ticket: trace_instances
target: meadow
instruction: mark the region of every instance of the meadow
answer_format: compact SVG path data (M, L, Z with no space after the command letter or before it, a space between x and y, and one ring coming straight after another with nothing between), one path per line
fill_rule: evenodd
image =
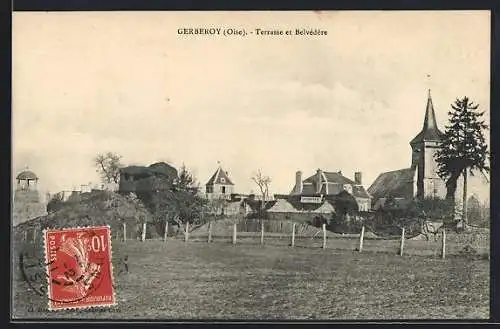
M140 241L136 240L121 241L113 240L113 258L115 282L118 305L109 309L46 311L47 296L38 296L21 277L18 269L14 270L12 318L134 319L185 320L193 319L216 320L318 320L487 319L489 315L489 260L483 257L465 257L454 253L444 259L433 253L424 255L412 254L397 256L397 242L392 240L387 248L383 247L383 241L368 241L362 253L352 250L356 243L353 239L329 241L328 249L320 249L321 241L312 241L307 246L299 240L295 248L288 247L288 239L270 239L261 247L256 239L242 240L235 245L228 240L215 238L214 243L192 240L186 243L180 239L169 238L166 244L159 240ZM122 260L127 256L128 272L124 270ZM17 252L29 246L16 245ZM423 245L430 242L411 241ZM378 242L382 250L375 250ZM341 243L348 244L345 249Z

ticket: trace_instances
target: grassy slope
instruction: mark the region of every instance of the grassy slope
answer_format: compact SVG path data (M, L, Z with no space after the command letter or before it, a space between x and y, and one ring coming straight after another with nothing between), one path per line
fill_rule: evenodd
M247 319L411 319L434 318L487 318L489 311L489 262L485 260L468 260L464 258L451 258L444 260L437 258L414 256L397 257L392 253L361 253L345 250L306 248L290 248L283 246L232 245L227 243L186 243L172 239L165 245L158 241L113 243L113 253L118 302L118 306L112 310L92 311L60 311L51 313L42 310L47 300L27 290L27 285L16 276L14 287L14 317L55 318L59 317L117 319L129 318L166 319L192 318ZM129 256L130 273L118 274L120 268L119 259L125 255ZM28 311L28 305L33 305L35 310Z

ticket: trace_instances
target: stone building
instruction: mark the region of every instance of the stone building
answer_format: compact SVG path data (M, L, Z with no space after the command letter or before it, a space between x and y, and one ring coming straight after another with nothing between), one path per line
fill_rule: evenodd
M215 172L210 178L205 185L205 189L202 194L209 202L211 206L211 213L215 215L235 216L238 215L244 216L246 213L246 205L245 201L247 197L246 195L235 193L235 185L230 178L228 172L222 169L223 168L219 165Z
M369 211L371 206L371 197L367 192L362 184L362 173L357 171L354 175L354 181L344 176L341 171L333 172L328 172L318 169L315 174L303 180L301 171L297 171L295 178L296 182L294 187L290 194L296 196L302 196L302 200L304 201L324 196L335 196L344 191L353 196L357 203L359 211Z
M234 183L230 180L228 172L223 170L220 165L215 172L208 181L205 185L205 194L207 199L222 199L231 200L231 195L234 194Z
M118 191L121 193L134 193L144 191L149 191L155 188L153 185L154 178L162 178L162 183L170 186L173 185L178 178L178 174L177 169L163 162L159 162L149 165L151 166L128 166L120 169L120 175Z
M39 177L27 168L20 172L16 177L16 184L14 192L13 201L12 216L13 224L16 225L25 221L41 216L46 215L46 204L41 201L40 195L38 189L38 185Z
M436 121L436 117L431 95L429 89L423 125L421 131L409 142L412 150L410 167L402 169L385 172L380 174L368 189L368 193L372 196L372 208L375 210L382 206L388 197L394 198L397 201L407 204L409 200L417 199L432 198L444 199L446 196L446 183L444 179L440 178L437 172L438 166L435 156L440 144L443 133L439 128ZM471 176L468 183L470 194L476 189L484 189L489 184L488 179L479 175ZM461 176L457 182L457 187L455 198L459 207L459 201L462 197L463 185L463 180ZM456 209L456 214L460 214L460 209Z

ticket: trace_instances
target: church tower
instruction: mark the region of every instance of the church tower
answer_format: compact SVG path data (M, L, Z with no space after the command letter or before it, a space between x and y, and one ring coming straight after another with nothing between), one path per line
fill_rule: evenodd
M418 199L429 198L444 198L446 195L445 181L438 176L437 171L438 167L435 159L435 155L438 149L443 134L437 126L435 113L429 89L427 103L423 127L419 134L411 140L410 144L412 149L412 161L411 168L416 171L416 196Z

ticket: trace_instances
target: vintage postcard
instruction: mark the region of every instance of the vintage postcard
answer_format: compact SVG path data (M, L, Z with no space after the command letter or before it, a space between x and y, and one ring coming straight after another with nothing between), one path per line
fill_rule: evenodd
M13 12L12 96L13 168L11 319L15 321L38 319L205 321L230 320L357 320L488 319L490 315L490 11L414 11L116 12Z

